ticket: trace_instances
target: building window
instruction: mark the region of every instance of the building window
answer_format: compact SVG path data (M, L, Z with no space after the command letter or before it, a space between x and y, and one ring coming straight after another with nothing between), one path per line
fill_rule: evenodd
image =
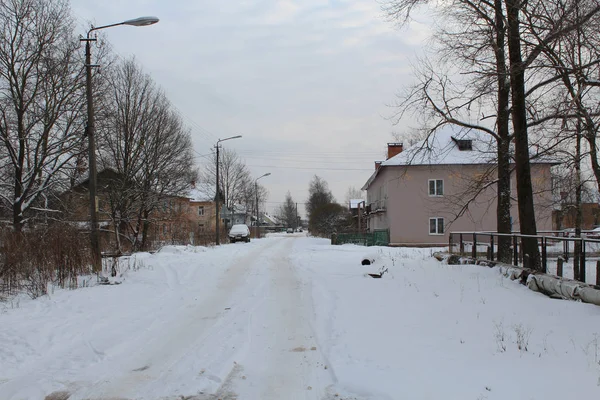
M205 232L205 228L204 224L199 224L198 227L198 231L202 233L203 232Z
M440 235L444 234L444 218L434 217L436 218L430 218L429 221L429 234L434 235Z
M167 224L163 224L163 234L167 234Z
M199 206L198 209L198 215L200 216L204 216L204 206Z
M428 181L429 189L429 196L443 196L444 194L443 184L443 180L439 179L440 180L430 180Z

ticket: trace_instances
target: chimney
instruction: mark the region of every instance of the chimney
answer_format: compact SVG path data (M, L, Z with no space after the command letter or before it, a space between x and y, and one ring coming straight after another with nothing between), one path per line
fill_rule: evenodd
M389 143L387 144L388 148L388 152L387 159L389 159L395 156L403 151L403 143Z
M381 167L382 161L375 161L375 169L376 171Z

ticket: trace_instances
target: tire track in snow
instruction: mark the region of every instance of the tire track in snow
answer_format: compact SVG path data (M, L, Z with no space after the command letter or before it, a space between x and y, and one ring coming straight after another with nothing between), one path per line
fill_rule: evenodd
M312 325L314 317L310 287L299 280L289 257L294 243L294 237L282 241L276 250L269 258L268 270L263 279L268 279L265 291L265 301L256 309L252 319L248 350L241 362L247 379L235 381L234 386L241 399L279 400L310 399L320 400L328 396L328 389L334 382L331 372L317 345L317 340Z
M197 387L211 381L217 389L232 371L232 362L227 362L222 358L232 359L242 346L247 334L242 322L239 328L235 326L247 316L247 310L252 308L252 302L240 302L240 310L231 305L242 293L244 298L256 292L256 288L248 287L247 283L254 269L260 267L261 255L277 244L275 239L260 246L230 262L230 267L226 270L211 294L197 305L179 313L157 332L149 341L139 344L138 348L125 360L113 360L117 372L110 377L104 376L89 387L83 387L71 396L69 400L115 398L158 398L157 393L163 392L171 380L176 380L178 372L192 368L198 368L198 380L189 384L191 391L195 384L196 390L185 394L190 395L198 392ZM219 370L217 374L205 374L201 365L206 363L205 357L207 353L214 353L216 349L221 349L211 362ZM238 349L226 349L230 343L238 343ZM101 369L106 371L106 365L102 365ZM260 296L254 302L261 301ZM185 391L186 387L177 389Z

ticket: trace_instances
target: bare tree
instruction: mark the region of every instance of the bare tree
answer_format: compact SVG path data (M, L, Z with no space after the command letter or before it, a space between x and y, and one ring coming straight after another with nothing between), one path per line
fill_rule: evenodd
M264 203L267 199L269 193L267 189L259 183L255 182L249 181L245 187L244 191L243 191L241 204L244 205L246 210L251 210L256 213L255 217L256 219L256 223L260 224L259 217L260 219L260 209L264 209Z
M421 135L427 138L450 125L463 131L476 130L487 134L496 141L496 165L483 175L490 179L473 181L478 185L466 184L465 193L457 194L458 208L455 218L462 216L469 206L483 192L492 185L496 185L497 199L496 213L498 233L508 233L512 231L510 212L511 199L510 178L511 172L510 143L513 138L509 130L509 85L506 55L506 37L505 20L501 1L460 1L440 6L440 13L448 23L442 26L436 37L436 61L422 59L415 69L417 83L406 91L398 104L399 112L396 116L396 123L408 112L412 112L420 118L423 127ZM399 0L384 3L384 9L392 19L402 24L407 22L414 7L428 1ZM502 236L499 241L498 258L507 262L510 258L510 239ZM491 180L492 170L497 177Z
M248 196L248 192L253 184L250 173L245 163L237 154L234 150L225 148L220 150L219 171L219 187L220 195L226 207L232 209L237 204L247 204ZM215 188L216 170L216 152L210 163L206 164L204 169L200 171L200 185L208 192L214 192Z
M531 110L549 106L550 98L547 94L548 88L557 78L555 73L540 73L540 54L548 47L552 48L562 38L583 26L589 25L600 9L597 1L585 0L585 11L580 10L584 0L531 1L509 0L480 1L460 0L452 3L437 3L438 8L447 12L451 22L448 26L453 29L442 30L440 40L450 51L446 53L454 60L464 61L464 73L474 75L479 88L484 89L491 82L496 82L496 102L495 106L496 132L490 132L501 138L498 142L499 184L505 185L509 176L509 146L513 136L519 217L521 233L532 235L537 233L533 201L533 190L531 178L530 129L542 130L541 125L545 120L536 120L539 115ZM469 109L489 93L484 90L476 96L454 108L468 86L461 86L456 97L444 90L449 86L445 80L427 79L423 85L442 82L443 92L442 101L437 103L429 96L425 95L434 111L445 122L469 129L481 129L472 123L453 116L459 110ZM401 24L406 23L415 7L431 2L425 0L392 0L384 3L384 8L390 16ZM541 266L537 240L525 237L522 242L527 266L537 269ZM498 223L499 229L507 223L507 212L500 212L500 204L506 205L509 200L508 193L499 188L499 202ZM509 110L512 123L512 136L508 132ZM503 158L500 150L503 145L506 151ZM449 99L454 101L448 106ZM487 64L488 68L479 68Z
M364 196L361 190L356 188L356 187L351 186L353 187L349 187L346 193L345 198L345 204L349 204L351 199L363 199Z
M67 0L2 0L0 4L0 124L1 159L0 194L3 206L11 209L14 230L20 231L27 218L27 212L61 180L65 168L76 155L80 153L84 130L81 116L84 104L83 89L83 70L78 51L79 44L73 33L73 22Z
M103 166L114 169L121 178L113 183L109 191L110 208L104 211L109 214L114 226L117 249L120 250L121 237L126 237L134 248L140 249L145 247L149 228L153 214L169 197L185 195L191 182L196 180L197 173L193 165L192 145L190 134L164 94L134 60L130 59L124 61L117 66L110 77L113 89L106 107L102 109L103 122L100 138L100 158Z

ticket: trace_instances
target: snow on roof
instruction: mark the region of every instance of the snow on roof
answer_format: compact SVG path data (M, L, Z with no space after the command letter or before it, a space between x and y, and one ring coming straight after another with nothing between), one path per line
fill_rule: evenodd
M267 220L269 222L267 223L278 224L278 220L276 217L272 216L269 214L265 212L263 215L263 220Z
M412 146L395 156L383 162L381 166L424 165L444 165L467 164L486 164L495 162L496 158L496 150L495 139L487 134L476 132L471 132L462 134L458 134L451 132L439 132ZM472 150L459 150L459 142L466 140L471 141L472 145Z
M189 201L198 202L210 202L214 200L214 192L212 193L205 193L207 192L197 187L193 187L188 191L188 195L186 196L191 200Z
M410 147L393 157L381 163L381 167L419 165L431 166L436 165L463 165L492 164L497 162L497 155L496 140L489 134L478 131L471 131L463 133L458 133L450 131L436 133ZM557 162L546 157L539 157L531 160L531 163L542 164L557 164ZM361 189L366 190L377 176L380 169L376 169Z

